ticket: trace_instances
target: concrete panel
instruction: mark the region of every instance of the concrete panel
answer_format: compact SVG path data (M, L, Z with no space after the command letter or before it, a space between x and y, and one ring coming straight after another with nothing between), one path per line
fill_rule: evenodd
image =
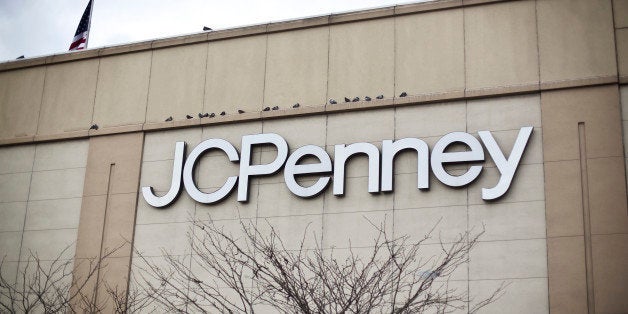
M625 297L628 293L628 287L626 283L628 282L628 234L615 234L611 235L596 235L592 236L593 258L593 272L595 287L595 306L596 312L605 313L617 313L628 312L628 301Z
M583 218L581 176L580 164L578 160L571 161L551 162L545 163L546 206L547 232L548 237L583 235Z
M30 258L31 252L37 256L42 260L71 259L74 255L77 238L77 229L60 229L56 230L32 231L25 231L24 233L20 258L22 261Z
M38 144L36 147L35 161L33 167L33 171L53 170L86 167L89 144L88 140L80 140L78 141L71 141L48 143Z
M98 83L97 87L93 121L102 127L144 123L146 110L152 51L146 51L130 54L120 55L102 58L100 64Z
M392 209L394 199L392 194L376 193L372 194L368 192L368 177L360 177L356 178L345 178L345 196L336 196L332 195L332 185L328 187L325 198L325 202L324 213L350 212L357 212L380 211ZM392 222L392 217L389 218Z
M586 148L586 154L588 158L615 156L623 156L621 121L618 90L617 85L605 86L547 92L541 93L541 102L543 125L544 161L551 161L580 159L579 146L578 123L585 122Z
M181 129L153 132L149 132L145 134L145 137L142 161L173 160L174 157L175 143L179 141L183 141L187 143L188 152L201 141L202 130L198 128L189 128L187 129Z
M85 179L85 186L84 195L97 195L125 193L134 193L138 191L138 184L140 172L143 140L143 133L134 133L122 134L107 136L94 137L90 139L90 144ZM110 147L117 147L114 151Z
M467 205L467 191L464 189L454 189L444 185L434 177L430 177L430 190L421 190L417 189L417 174L401 174L394 176L394 209L400 209L426 207Z
M208 43L197 44L163 49L153 51L152 64L146 116L146 122L162 122L171 115L176 120L185 120L186 113L195 116L203 109L203 102Z
M282 136L287 142L290 149L293 150L306 145L314 145L324 147L326 142L326 137L327 117L322 115L317 116L301 117L298 118L264 121L263 126L264 133L276 133Z
M163 192L162 194L158 193L159 196L166 193L169 190L171 183L173 160L165 160L161 161L157 161L143 162L141 166L141 170L140 185L142 187L149 186L153 187L154 191Z
M91 126L99 61L97 58L73 62L51 65L47 67L46 80L37 133L43 135L61 133L67 131L87 130Z
M65 229L70 228L78 228L81 206L81 198L72 198L70 199L47 200L39 201L32 201L28 203L28 210L26 214L26 221L24 225L25 230Z
M458 237L458 235L465 232L467 228L467 210L466 206L453 206L449 207L446 206L442 207L396 210L394 216L394 231L395 237L399 237L408 236L411 242L420 240L432 231L431 238L423 243L450 243L455 241Z
M31 176L31 172L24 172L26 173L4 174L0 175L0 198L1 202L10 202L27 201L28 199Z
M16 146L4 147L0 149L0 160L3 160L0 164L0 174L14 173L23 172L29 172L32 170L35 150L36 145L22 145Z
M290 250L298 250L301 246L305 249L313 249L321 246L322 231L322 215L301 215L299 216L271 217L258 219L258 227L263 234L269 234L271 226L279 236L285 249Z
M396 60L395 69L395 96L405 91L410 95L426 94L453 91L463 91L465 87L464 60L464 43L463 14L462 9L454 9L396 17L396 25L395 56Z
M131 256L131 248L130 244L133 238L133 234L135 225L136 209L137 193L129 193L127 194L117 194L109 195L106 216L104 223L105 229L102 240L102 248L103 252L114 252L111 257Z
M486 279L520 278L537 277L547 277L548 272L547 268L546 239L531 239L529 240L497 241L493 242L480 242L470 253L470 260L469 275L471 280Z
M281 108L289 108L297 102L304 106L317 106L326 104L328 70L329 28L325 27L314 28L278 33L268 35L268 42L266 66L266 74L264 90L264 104L271 107L277 105Z
M464 9L465 19L465 41L466 86L467 90L495 87L535 84L539 81L537 46L537 36L534 1L518 1L512 2L470 7Z
M616 40L617 50L618 72L620 77L628 76L628 28L623 29L617 29L615 35Z
M20 252L19 252L22 239L22 231L16 232L0 232L0 252L2 252L2 258L7 261L18 261L19 259Z
M591 233L597 234L628 233L628 210L626 201L626 192L624 162L624 158L620 157L588 159L587 164L589 179L589 204L591 211Z
M358 142L380 142L385 139L394 139L394 111L390 109L383 109L379 110L373 110L357 112L351 112L328 115L327 132L327 145L340 144L350 144ZM371 127L375 125L379 127Z
M473 205L469 206L469 228L475 228L479 230L483 225L485 228L485 233L480 240L484 241L501 240L534 239L543 238L546 236L545 215L545 203L541 201L534 201L532 202L508 203L488 203L484 205Z
M496 131L505 130L518 130L524 126L541 127L541 114L540 97L537 95L525 95L521 96L517 96L494 98L475 100L468 101L467 110L467 132L475 133L480 130ZM504 112L510 113L505 116Z
M379 211L377 212L342 213L334 214L327 214L323 215L323 248L332 248L367 247L372 246L380 233L376 228L384 227L387 233L391 234L392 224L393 218L392 211Z
M509 190L497 201L500 202L541 201L545 199L544 181L543 164L532 164L530 165L520 165L512 181ZM469 204L484 204L487 202L481 199L481 188L491 188L495 186L499 180L499 173L497 168L484 168L478 180L469 187L468 192L468 200Z
M548 252L549 296L550 311L553 313L588 313L587 308L587 296L584 241L583 236L576 236L574 237L566 237L550 238L547 240Z
M256 112L261 110L263 101L266 48L266 35L255 36L210 42L208 55L203 112L213 112L217 114L223 111L230 113L236 113L238 108L247 111Z
M2 202L0 205L0 232L15 231L21 231L24 225L24 221L26 214L26 202L14 202L6 203Z
M46 67L36 67L0 73L0 138L6 139L9 138L36 135L38 119L42 98Z
M323 213L323 208L324 198L320 196L310 199L305 199L297 196L290 192L285 183L279 183L275 184L259 184L258 207L258 217L287 216L321 214ZM314 184L314 182L309 182L309 185Z
M624 86L620 86L620 99L622 111L622 120L628 120L628 85L622 85Z
M261 121L257 121L253 122L249 122L233 124L217 125L204 127L202 130L202 140L213 138L223 139L229 142L239 151L241 150L241 141L243 135L259 134L265 132L263 130ZM208 155L214 154L225 155L222 152L208 152Z
M167 208L155 208L147 204L142 195L138 196L137 217L137 224L150 224L159 223L182 222L190 221L190 219L194 217L195 209L195 202L189 197L187 193L182 192L176 202Z
M471 306L473 306L473 301L478 302L483 299L488 298L492 292L496 291L502 283L508 284L502 297L482 308L479 312L484 313L504 313L505 308L510 313L549 313L548 297L548 286L546 278L528 278L526 279L496 280L475 280L469 282L469 293L472 300Z
M191 223L169 223L167 224L157 224L137 225L135 229L134 243L134 247L145 256L159 256L163 255L163 250L168 253L176 255L189 254L190 250L187 234L190 231Z
M613 33L611 1L565 0L542 0L537 2L537 9L540 61L541 83L574 79L616 75L616 64Z
M29 198L31 200L41 200L67 198L80 198L83 193L83 187L85 176L85 168L72 168L74 169L53 170L49 171L33 172Z
M623 28L628 27L628 1L624 0L613 0L614 23L616 28Z
M0 273L2 277L8 284L13 285L16 280L16 275L18 271L18 266L19 262L12 262L4 261L3 266L0 270ZM3 304L9 304L4 302L8 302L8 298L6 296L4 288L0 290L1 295L0 300Z
M104 215L107 205L107 195L100 195L96 196L84 196L82 199L78 236L77 241L76 258L94 258L99 257L102 239Z
M235 190L221 203L208 205L197 203L197 207L195 215L195 218L203 220L220 220L229 219L250 218L255 217L257 214L259 187L260 186L252 183L249 187L249 197L248 202L237 202L237 191ZM202 192L208 193L213 192L213 190L207 189L201 189Z
M460 131L465 131L467 124L466 120L467 116L466 106L466 102L462 101L457 102L430 104L404 107L400 107L395 110L395 138L416 137L424 139L424 137L441 136L451 132Z
M362 99L367 95L372 97L381 94L388 98L394 96L394 18L387 18L351 23L335 25L330 28L330 40L328 98L333 98L340 102L346 97L351 98L358 96Z

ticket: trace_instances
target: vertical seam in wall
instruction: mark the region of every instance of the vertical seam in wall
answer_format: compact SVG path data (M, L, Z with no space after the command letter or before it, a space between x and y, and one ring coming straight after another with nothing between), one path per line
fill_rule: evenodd
M98 60L98 64L97 69L95 86L93 99L92 110L91 124L92 124L96 123L94 121L95 109L96 101L98 86L99 78L99 74L101 63L101 59L99 56Z
M612 0L611 3L611 19L613 34L615 53L615 57L617 74L617 78L621 77L620 76L619 69L620 66L619 61L618 48L617 50L618 45L617 36L617 29L615 23L615 5L616 0Z
M203 87L203 96L201 102L201 113L206 111L210 111L205 108L205 102L207 95L206 96L207 90L207 82L208 70L209 50L209 46L212 42L208 42L206 46L207 48L205 64L204 80ZM202 132L201 135L202 137ZM196 210L196 205L195 208Z
M462 20L463 42L463 59L464 67L463 65L464 81L464 94L466 94L467 88L467 66L466 27L466 22L465 18L466 14L466 8L462 6ZM468 252L466 269L467 271L467 291L466 295L467 313L469 313L470 307L470 266L471 260ZM465 189L466 193L466 220L467 242L469 241L469 195L468 188ZM468 131L468 101L465 97L464 101L465 105L465 132Z
M19 272L20 274L20 265L22 261L21 257L22 253L24 235L27 216L30 199L30 193L32 184L33 174L34 167L37 156L37 148L40 144L35 144L35 150L33 156L33 160L31 168L27 197L23 223L19 249L17 259L18 262L15 277L15 283L17 283Z
M324 106L326 107L328 104L330 98L329 91L329 87L330 67L330 59L331 53L330 55L331 49L331 26L327 26L328 30L328 34L327 53L327 63L326 84L326 94ZM324 143L327 144L327 142ZM326 139L327 141L327 136Z
M595 313L595 302L594 287L593 268L591 234L590 208L589 203L588 173L587 164L586 139L586 131L584 122L579 122L578 126L580 162L581 180L581 190L583 217L585 259L587 295L587 301L588 313Z
M148 105L150 92L152 73L152 69L154 54L154 49L151 49L151 53L149 69L148 82L146 98L145 107L145 112L144 123L148 123L148 119L147 115L148 109Z
M263 85L261 99L261 107L264 108L265 104L265 99L266 91L265 93L266 87L267 73L268 53L268 34L266 34L265 37L265 45L264 66L264 72ZM262 125L262 129L263 131L263 127Z
M397 94L396 86L396 82L397 56L397 44L398 40L397 35L397 21L398 17L395 16L393 19L393 73L393 96ZM395 218L396 214L395 207L395 193L392 193L392 236L394 240L396 234L395 230ZM397 108L395 105L393 108L393 141L397 140L396 139L396 128ZM394 182L395 178L394 169L393 165L392 170L393 189L394 187ZM381 176L380 174L380 192L381 194ZM380 172L381 174L381 164L380 166Z
M550 266L549 261L550 251L548 243L547 226L547 204L544 200L544 206L543 204L544 212L545 223L546 255L546 266L547 276L546 280L547 288L547 299L548 309L551 309L550 286ZM540 90L541 80L541 69L540 46L540 37L538 15L538 0L535 0L535 18L536 40L537 55L538 77L538 85ZM543 161L543 175L544 189L546 189L547 185L545 181L545 164ZM539 105L541 108L541 92L539 92ZM542 110L540 107L541 119L541 130L542 128ZM548 193L545 190L544 193Z
M131 249L129 259L129 263L127 273L127 282L125 294L125 300L128 301L128 297L130 292L132 271L133 266L134 246L135 233L137 224L137 219L139 202L139 198L141 194L140 190L141 190L139 181L141 178L142 174L143 154L143 150L145 142L145 135L143 132L142 134L141 153L139 163L139 170L138 185L135 207L135 214L133 217L133 225L130 239L129 240Z
M41 112L43 109L43 102L46 84L46 81L48 69L49 66L45 66L44 69L44 80L42 86L42 91L40 99L40 103L38 112L35 134L36 135L38 134L40 122Z
M102 230L101 237L99 253L98 259L102 262L103 255L103 251L104 245L107 227L107 219L108 215L107 215L110 198L110 193L112 189L111 189L113 182L112 178L114 174L115 168L115 163L110 163L105 201L105 204L103 216ZM100 272L101 268L99 267L96 273L96 282L93 301L98 301L98 294L99 290L98 287L101 279Z

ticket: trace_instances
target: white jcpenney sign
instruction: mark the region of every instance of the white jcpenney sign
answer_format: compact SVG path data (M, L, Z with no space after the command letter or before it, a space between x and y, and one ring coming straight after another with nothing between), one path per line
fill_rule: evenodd
M375 145L368 143L339 144L334 147L334 163L325 150L319 146L309 145L301 147L288 156L288 145L284 138L277 134L270 133L243 136L241 144L242 150L240 155L235 147L224 139L208 139L196 146L185 159L185 142L176 142L171 185L169 190L164 196L156 196L152 187L142 187L142 194L147 203L155 207L163 207L173 203L179 194L182 182L188 194L197 202L209 204L223 200L238 185L237 200L245 203L248 199L249 177L268 175L278 172L282 167L286 184L290 191L301 198L313 197L324 191L333 177L333 195L344 195L345 165L350 157L360 154L368 155L368 193L393 192L393 162L396 155L403 150L413 150L418 154L417 175L417 189L429 189L429 174L430 170L441 183L453 187L460 187L470 184L480 175L483 166L476 164L485 160L483 144L501 174L496 186L482 188L482 199L487 200L494 200L505 194L509 188L534 127L526 126L520 129L516 141L507 158L496 142L490 131L478 131L481 142L469 133L461 132L449 133L438 140L430 154L428 146L423 140L416 138L405 138L397 140L383 140L381 152ZM193 173L199 157L211 149L222 150L232 162L240 162L239 175L228 177L222 187L212 193L205 193L199 190L193 178ZM258 165L251 164L252 149L254 145L272 145L276 147L277 157L271 163ZM444 165L454 163L473 163L463 175L451 175L444 169ZM319 175L318 179L313 185L303 186L295 180L297 175ZM464 144L468 150L460 152L446 152L447 148L454 143ZM318 160L317 163L299 164L305 158Z

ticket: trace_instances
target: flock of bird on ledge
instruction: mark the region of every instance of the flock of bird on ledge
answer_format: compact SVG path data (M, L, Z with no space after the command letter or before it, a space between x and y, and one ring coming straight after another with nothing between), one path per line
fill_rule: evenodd
M213 113L198 113L198 118L213 118L217 115ZM345 97L344 100L345 103L352 102L356 102L360 101L360 97L355 97L352 99ZM279 110L279 106L274 106L272 107L266 107L261 111ZM93 124L90 128L90 130L98 130L98 124ZM333 105L339 103L335 100L330 98L329 103ZM165 119L165 122L173 121L173 117L169 115L169 117ZM364 101L370 101L373 99L369 96L365 96ZM398 97L406 97L408 93L402 92ZM295 103L291 108L299 108L301 104ZM185 119L192 119L195 118L191 115L187 114ZM224 110L218 114L221 116L225 116L227 114ZM380 100L385 97L382 95L377 95L376 99ZM246 111L239 109L237 109L238 114L242 114Z

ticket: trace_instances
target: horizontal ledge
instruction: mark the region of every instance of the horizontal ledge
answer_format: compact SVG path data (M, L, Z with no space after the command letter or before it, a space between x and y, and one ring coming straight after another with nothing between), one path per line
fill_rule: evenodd
M74 139L122 133L159 131L200 126L206 126L251 121L259 121L315 115L340 113L434 103L459 100L470 100L480 98L487 98L536 93L560 89L579 88L601 85L617 84L619 79L615 76L598 77L578 79L555 82L534 83L523 85L505 86L464 91L460 90L435 93L428 93L403 97L376 99L369 101L346 102L337 104L322 104L315 106L306 106L295 108L256 112L245 112L241 114L227 114L223 116L218 115L212 118L178 120L166 122L149 122L131 125L106 127L98 130L84 130L45 135L26 136L4 139L0 139L0 147L19 144L36 143L69 139Z

